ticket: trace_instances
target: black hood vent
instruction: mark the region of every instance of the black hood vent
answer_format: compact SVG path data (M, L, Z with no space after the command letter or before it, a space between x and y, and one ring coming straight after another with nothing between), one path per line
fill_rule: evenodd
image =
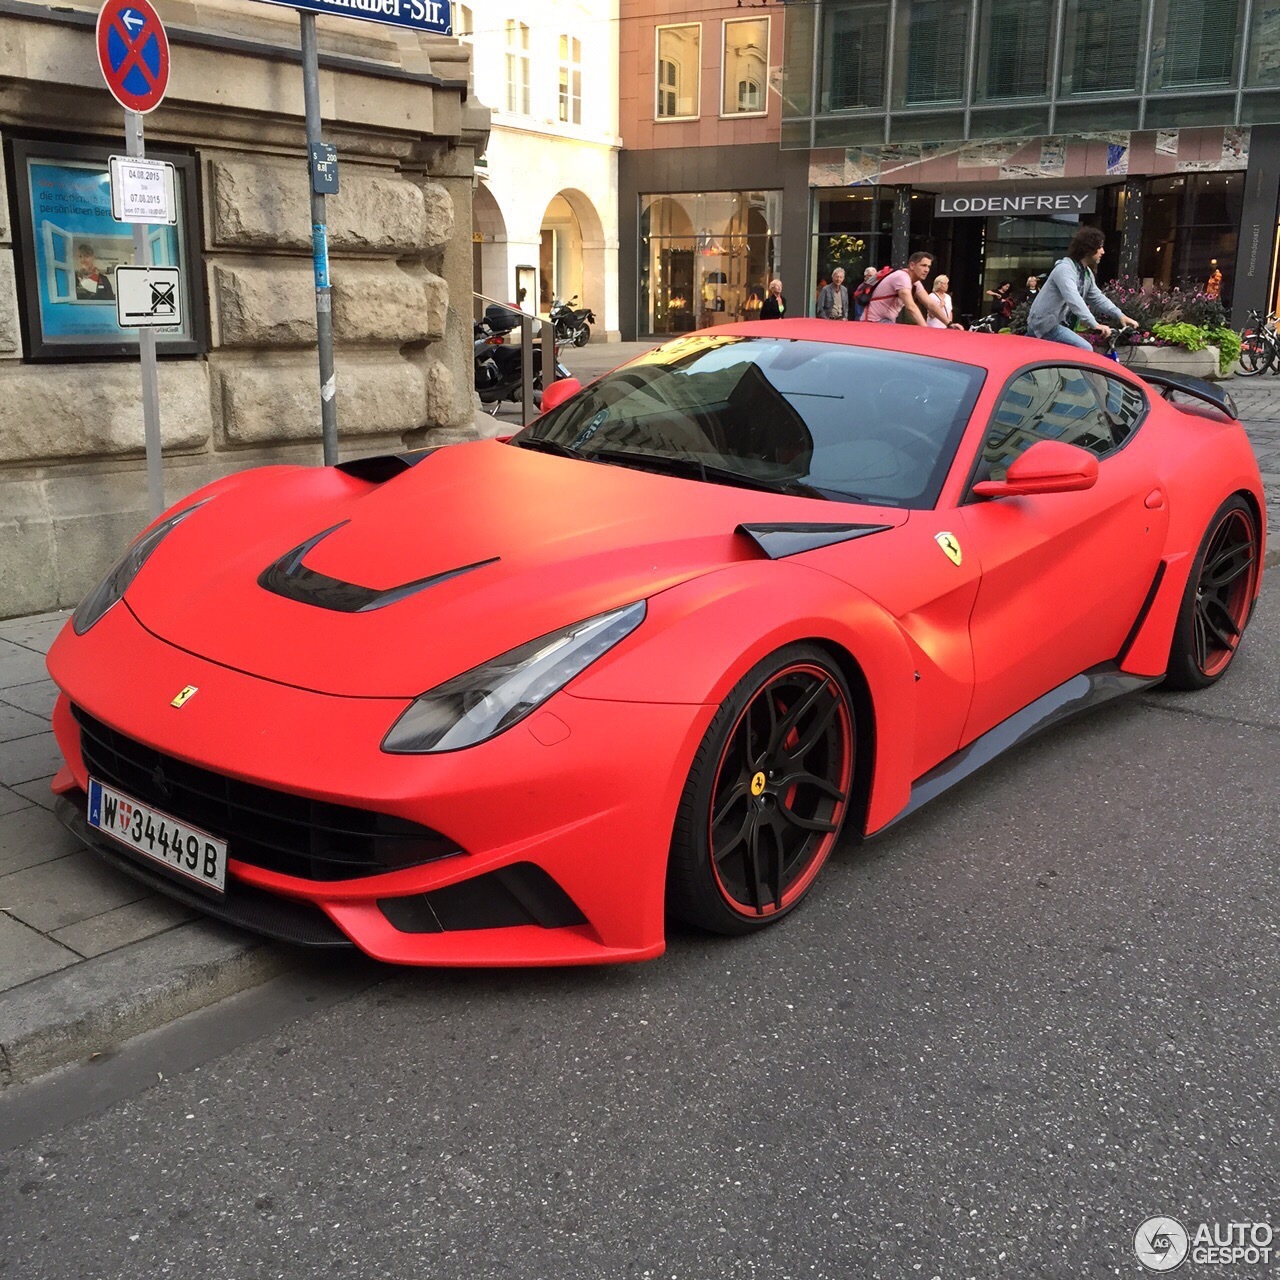
M778 523L774 524L739 524L735 531L749 537L769 559L776 559L852 540L891 529L891 525L814 523Z
M336 612L361 613L377 610L453 578L498 561L497 556L397 586L379 590L340 580L310 569L303 564L304 557L322 540L349 522L343 521L309 538L286 553L262 572L257 581L261 587L286 599Z

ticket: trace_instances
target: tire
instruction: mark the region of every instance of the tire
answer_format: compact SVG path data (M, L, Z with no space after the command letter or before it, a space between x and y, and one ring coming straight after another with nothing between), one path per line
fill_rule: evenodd
M1242 347L1238 361L1237 372L1240 376L1254 376L1264 373L1271 364L1273 357L1272 347L1266 340L1255 333L1246 332L1242 337Z
M677 813L668 869L668 911L672 916L715 933L737 935L754 932L790 913L805 897L837 841L850 804L857 741L852 697L842 674L823 650L810 643L784 647L757 664L732 690L709 725L692 764Z
M578 348L586 346L590 339L591 333L590 326L584 322L578 330L573 339L573 345Z
M1225 501L1210 521L1193 565L1176 622L1164 686L1176 690L1203 689L1219 680L1232 661L1249 620L1261 565L1258 522L1251 508L1238 494Z

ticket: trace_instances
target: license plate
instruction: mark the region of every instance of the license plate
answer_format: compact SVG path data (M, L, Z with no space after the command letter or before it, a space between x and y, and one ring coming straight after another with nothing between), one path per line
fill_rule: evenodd
M226 842L116 791L97 780L89 778L87 821L90 826L103 832L142 855L207 888L224 893L227 856Z

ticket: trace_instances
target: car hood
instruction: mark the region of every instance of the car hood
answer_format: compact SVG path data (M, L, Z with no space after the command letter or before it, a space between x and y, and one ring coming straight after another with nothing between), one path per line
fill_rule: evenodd
M340 696L409 698L510 648L587 617L646 598L690 579L767 553L755 539L736 531L741 524L902 524L906 512L764 493L535 453L494 440L441 448L381 483L331 468L263 469L217 491L162 542L126 593L126 603L145 628L176 647L261 678Z

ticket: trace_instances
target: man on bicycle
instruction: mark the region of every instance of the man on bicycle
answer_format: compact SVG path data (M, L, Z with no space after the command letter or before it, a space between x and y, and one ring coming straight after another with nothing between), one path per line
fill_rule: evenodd
M1124 325L1136 327L1138 323L1122 313L1097 287L1092 274L1104 255L1104 235L1098 228L1082 227L1072 237L1066 257L1058 261L1036 295L1028 315L1027 330L1029 335L1092 350L1090 343L1066 323L1073 314L1106 337L1111 336L1111 327L1095 319L1094 310Z

